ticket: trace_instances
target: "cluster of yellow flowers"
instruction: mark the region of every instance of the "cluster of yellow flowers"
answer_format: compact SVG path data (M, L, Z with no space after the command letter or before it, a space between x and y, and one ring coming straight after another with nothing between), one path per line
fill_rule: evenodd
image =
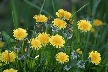
M64 46L65 42L64 38L61 36L57 34L52 36L48 35L50 34L44 33L39 33L37 37L30 40L31 46L33 48L38 49L36 48L40 49L42 47L41 44L44 45L48 44L49 43L57 48L62 48ZM56 14L58 18L54 19L54 21L52 21L54 27L55 26L59 28L59 29L66 28L66 24L67 24L65 21L65 19L68 20L72 17L72 14L71 13L66 11L62 9L59 9L57 13L56 11ZM69 60L67 55L64 53L62 52L56 55L56 59L57 58L59 59L56 60L62 63L67 62ZM36 19L36 22L47 22L47 19L45 15L36 15L32 18ZM62 58L59 58L60 56ZM68 59L63 59L66 58Z
M15 72L19 71L12 68L8 69L7 69L2 72Z
M60 48L64 46L63 44L65 43L65 42L62 36L58 35L58 34L54 36L49 37L51 36L50 35L46 33L39 33L37 37L30 40L29 42L31 45L31 47L37 49L37 50L41 48L43 44L44 45L45 45L49 43L49 42L54 46L57 48Z
M35 38L30 39L29 42L31 46L30 47L34 49L39 50L41 48L43 47L41 46L45 46L49 43L56 48L63 48L65 43L65 40L61 35L57 34L50 36L51 35L45 32L41 33L38 33ZM52 25L55 27L59 28L60 30L66 28L67 24L67 20L68 21L72 18L72 14L69 12L62 9L59 9L57 13L56 11L56 15L58 17L56 18L52 21ZM15 55L17 54L13 51L6 50L0 54L0 61L7 63L9 62L13 62L17 56ZM82 32L86 32L91 30L91 32L94 32L95 31L94 27L93 29L91 23L87 20L79 20L77 23L78 29L82 31ZM21 28L16 28L18 29L14 29L13 32L13 36L14 36L16 40L24 40L26 38L28 34L26 30ZM89 53L89 57L92 63L96 65L98 65L101 61L101 57L100 53L99 53L96 51L92 51ZM56 54L55 57L57 61L63 64L64 63L69 61L69 56L67 54L63 52L60 52ZM36 21L37 22L44 23L48 21L48 19L45 15L41 15L40 13L40 15L36 15L33 17ZM93 26L100 26L104 23L103 22L97 19L96 18L93 22ZM12 67L11 69L7 69L2 72L16 72L19 70L14 70ZM82 54L82 52L79 47L76 51L77 54ZM0 41L0 48L2 48L4 46L4 42Z
M8 63L9 62L13 62L15 60L16 56L15 52L11 51L5 50L6 51L2 53L1 56L1 61L4 62Z
M49 35L51 34L48 34L45 32L41 33L40 32L36 38L34 38L30 39L29 43L31 44L31 48L33 48L39 50L42 46L43 44L43 46L48 44L49 43L57 48L61 48L64 47L65 41L63 37L57 34L52 36ZM71 13L66 11L62 9L59 9L57 13L56 11L56 14L58 18L54 19L54 21L52 21L54 27L55 26L59 28L59 29L66 28L67 24L65 21L65 20L69 20L72 16L72 14ZM89 21L85 20L81 20L77 22L78 28L79 29L83 32L86 32L91 30L92 28L92 26ZM26 30L21 28L19 28L14 30L13 31L14 35L12 35L16 38L15 39L19 40L23 40L26 36L27 37L28 34ZM100 63L101 58L99 52L98 54L96 50L95 52L93 51L92 51L89 56L91 59L92 63L95 63L96 65ZM61 63L63 63L69 61L69 56L62 52L58 52L60 53L56 54L56 60L60 62ZM37 22L47 22L48 18L44 15L39 14L41 15L36 15L33 17L36 21ZM8 54L7 56L8 51L6 50L2 55L3 61L8 61ZM16 57L13 52L10 54L9 53L10 61L10 62L14 60L13 59L17 58ZM96 20L92 23L96 26L98 26L102 25L102 22L101 22L97 20ZM81 52L79 47L76 51L78 54L82 54L82 50Z
M62 9L59 9L57 13L56 11L56 14L58 18L54 19L54 20L53 22L52 20L53 26L60 28L58 29L66 28L67 24L65 21L65 19L68 20L72 17L72 14L71 13L66 11Z
M57 17L67 19L65 20L69 20L72 16L73 15L69 12L62 9L59 9L58 12L56 12Z
M36 38L32 38L29 42L31 44L31 48L34 48L38 50L42 47L43 44L43 46L49 43L50 35L45 32L46 33L42 32L44 33L39 33L37 37Z

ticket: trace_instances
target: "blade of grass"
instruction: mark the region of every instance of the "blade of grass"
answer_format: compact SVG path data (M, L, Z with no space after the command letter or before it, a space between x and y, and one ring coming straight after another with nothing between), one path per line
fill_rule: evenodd
M25 2L31 6L37 8L35 9L41 10L41 8L39 6L35 5L32 3L26 0L23 1ZM53 16L47 12L48 11L43 10L41 11L50 16Z
M40 10L40 14L39 12L40 15L42 11L45 3L45 0L44 0L43 4Z
M54 1L52 0L52 4L54 12L55 13Z
M92 15L93 14L92 20L93 20L95 16L93 15L95 15L98 4L102 1L100 0L94 0L93 3Z
M16 8L15 4L15 0L10 0L10 3L12 7L12 16L15 29L16 28L18 28L18 17Z
M81 10L89 4L90 3L87 4L83 6L75 12L73 15L74 17L74 14L75 14Z

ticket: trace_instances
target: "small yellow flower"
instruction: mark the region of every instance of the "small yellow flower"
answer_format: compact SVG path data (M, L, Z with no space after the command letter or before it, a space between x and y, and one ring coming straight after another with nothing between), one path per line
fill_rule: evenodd
M96 32L95 28L91 28L91 33L95 33Z
M0 48L4 47L4 42L0 41Z
M60 52L57 54L56 53L56 57L55 57L57 61L59 61L61 63L68 62L69 60L69 56L65 54L67 53Z
M66 22L65 21L58 18L56 18L56 20L55 18L53 22L52 20L53 26L57 26L59 29L66 28Z
M93 21L93 25L96 26L100 26L104 23L100 20L96 19Z
M38 40L40 39L34 38L32 40L31 38L30 45L31 43L31 48L33 48L39 50L42 46L41 47L41 42Z
M92 26L89 21L85 20L81 20L76 23L78 23L77 26L78 24L78 29L79 29L84 32L90 31L92 27Z
M56 35L51 37L50 39L50 43L57 48L60 48L64 46L65 41L63 37L57 34Z
M100 63L101 59L100 55L101 57L100 53L99 53L96 51L91 51L89 54L89 58L90 58L92 63L96 65L98 65Z
M16 37L14 38L18 40L23 40L28 34L26 30L21 28L20 28L13 30L13 32L14 35L12 36Z
M66 20L69 20L72 16L72 14L70 12L64 11L64 16Z
M63 9L59 9L58 12L56 12L57 17L61 18L64 17L64 10Z
M13 62L15 60L16 56L15 52L11 51L13 52L9 52L8 50L4 50L6 51L2 53L1 56L1 60L4 62L8 63L9 62Z
M41 44L46 45L48 42L49 44L50 35L45 32L46 33L39 33L38 37L36 37L40 40Z
M2 72L15 72L19 71L12 68L8 69L7 69Z
M48 19L45 15L36 15L33 17L36 21L37 22L47 22L47 18Z
M62 9L59 9L58 12L56 12L57 17L67 19L65 20L69 20L72 16L72 14L71 13L66 11Z
M82 52L79 47L76 51L78 54L82 54Z

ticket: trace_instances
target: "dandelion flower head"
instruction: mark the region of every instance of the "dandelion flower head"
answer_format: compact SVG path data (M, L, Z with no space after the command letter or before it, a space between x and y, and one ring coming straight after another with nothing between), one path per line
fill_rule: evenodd
M41 44L46 45L48 42L49 44L50 35L45 32L46 33L42 32L44 33L39 33L38 37L36 37L40 40Z
M69 20L72 16L73 15L69 12L62 9L59 9L58 12L56 12L57 17L67 19L65 20Z
M56 12L57 17L61 18L64 17L64 10L63 9L59 9L58 12Z
M104 23L100 20L96 19L94 20L93 21L93 25L96 26L100 26Z
M82 32L86 32L91 30L92 26L89 21L85 20L81 20L77 22L78 24L77 23L78 26L78 30L79 28Z
M37 22L47 22L47 18L48 19L45 15L36 15L33 17L36 21Z
M72 14L70 12L64 11L64 16L66 20L69 20L72 16Z
M53 22L52 20L53 26L55 26L59 28L59 29L66 28L66 22L65 21L58 18L56 18L56 20L55 18Z
M7 69L2 72L15 72L19 71L12 68L8 69Z
M41 47L41 43L38 38L33 38L30 40L31 48L33 48L39 50L42 46Z
M56 55L56 60L60 62L61 63L68 62L69 60L69 56L65 54L67 53L60 52L57 54Z
M26 30L21 28L20 28L13 30L13 32L14 35L12 36L16 37L14 38L18 40L23 40L28 34Z
M60 48L64 46L65 41L63 37L57 34L55 36L51 36L50 41L51 44L57 48Z
M98 65L100 63L101 59L100 55L101 57L100 53L99 53L96 51L91 51L89 54L89 58L90 58L92 63L96 65Z
M4 62L8 63L9 62L13 62L15 60L16 56L15 52L11 51L11 52L7 50L4 50L6 51L2 53L1 56L1 60Z

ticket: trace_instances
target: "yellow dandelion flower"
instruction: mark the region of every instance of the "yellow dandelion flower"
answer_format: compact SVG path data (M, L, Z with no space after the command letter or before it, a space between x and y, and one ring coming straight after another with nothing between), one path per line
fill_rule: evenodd
M59 28L59 29L66 28L66 22L65 21L58 18L56 18L56 20L55 18L53 22L52 20L53 26L55 26Z
M57 54L56 53L56 57L55 57L57 61L59 61L61 63L68 62L69 60L69 56L65 54L67 53L60 52Z
M8 69L7 69L2 72L15 72L19 71L12 68Z
M64 16L66 20L69 20L72 16L72 14L70 12L64 11Z
M33 17L36 21L37 22L47 22L47 18L48 19L45 15L36 15Z
M16 37L14 38L18 40L23 40L28 34L26 30L21 28L20 28L13 30L13 32L14 35L12 36Z
M13 52L9 52L8 50L4 50L6 51L2 53L1 56L1 60L4 62L8 63L9 62L13 62L15 60L16 56L15 52L11 51Z
M89 54L89 58L90 58L92 63L96 65L98 65L100 63L101 59L100 55L101 57L100 53L99 53L96 51L91 51Z
M48 42L49 44L50 35L45 32L46 33L39 33L38 37L36 37L40 40L41 44L46 45Z
M91 33L95 33L96 32L95 28L91 28Z
M76 51L78 54L82 54L82 52L79 47Z
M41 47L41 42L38 40L40 39L34 38L32 40L31 38L30 45L31 43L31 48L33 48L39 50L42 46Z
M60 48L64 46L65 41L63 37L57 34L56 35L51 37L49 41L50 41L51 44L57 48Z
M0 48L4 47L4 42L0 41Z
M59 9L58 12L56 12L57 17L67 19L65 20L69 20L72 16L73 15L69 12L62 9Z
M81 20L76 23L78 23L77 26L78 24L78 29L79 29L84 32L90 31L92 27L92 26L89 21L85 20Z
M63 9L59 9L58 12L56 12L57 17L61 18L64 17L64 10Z
M96 19L93 21L93 25L96 26L100 26L104 23L100 20Z

